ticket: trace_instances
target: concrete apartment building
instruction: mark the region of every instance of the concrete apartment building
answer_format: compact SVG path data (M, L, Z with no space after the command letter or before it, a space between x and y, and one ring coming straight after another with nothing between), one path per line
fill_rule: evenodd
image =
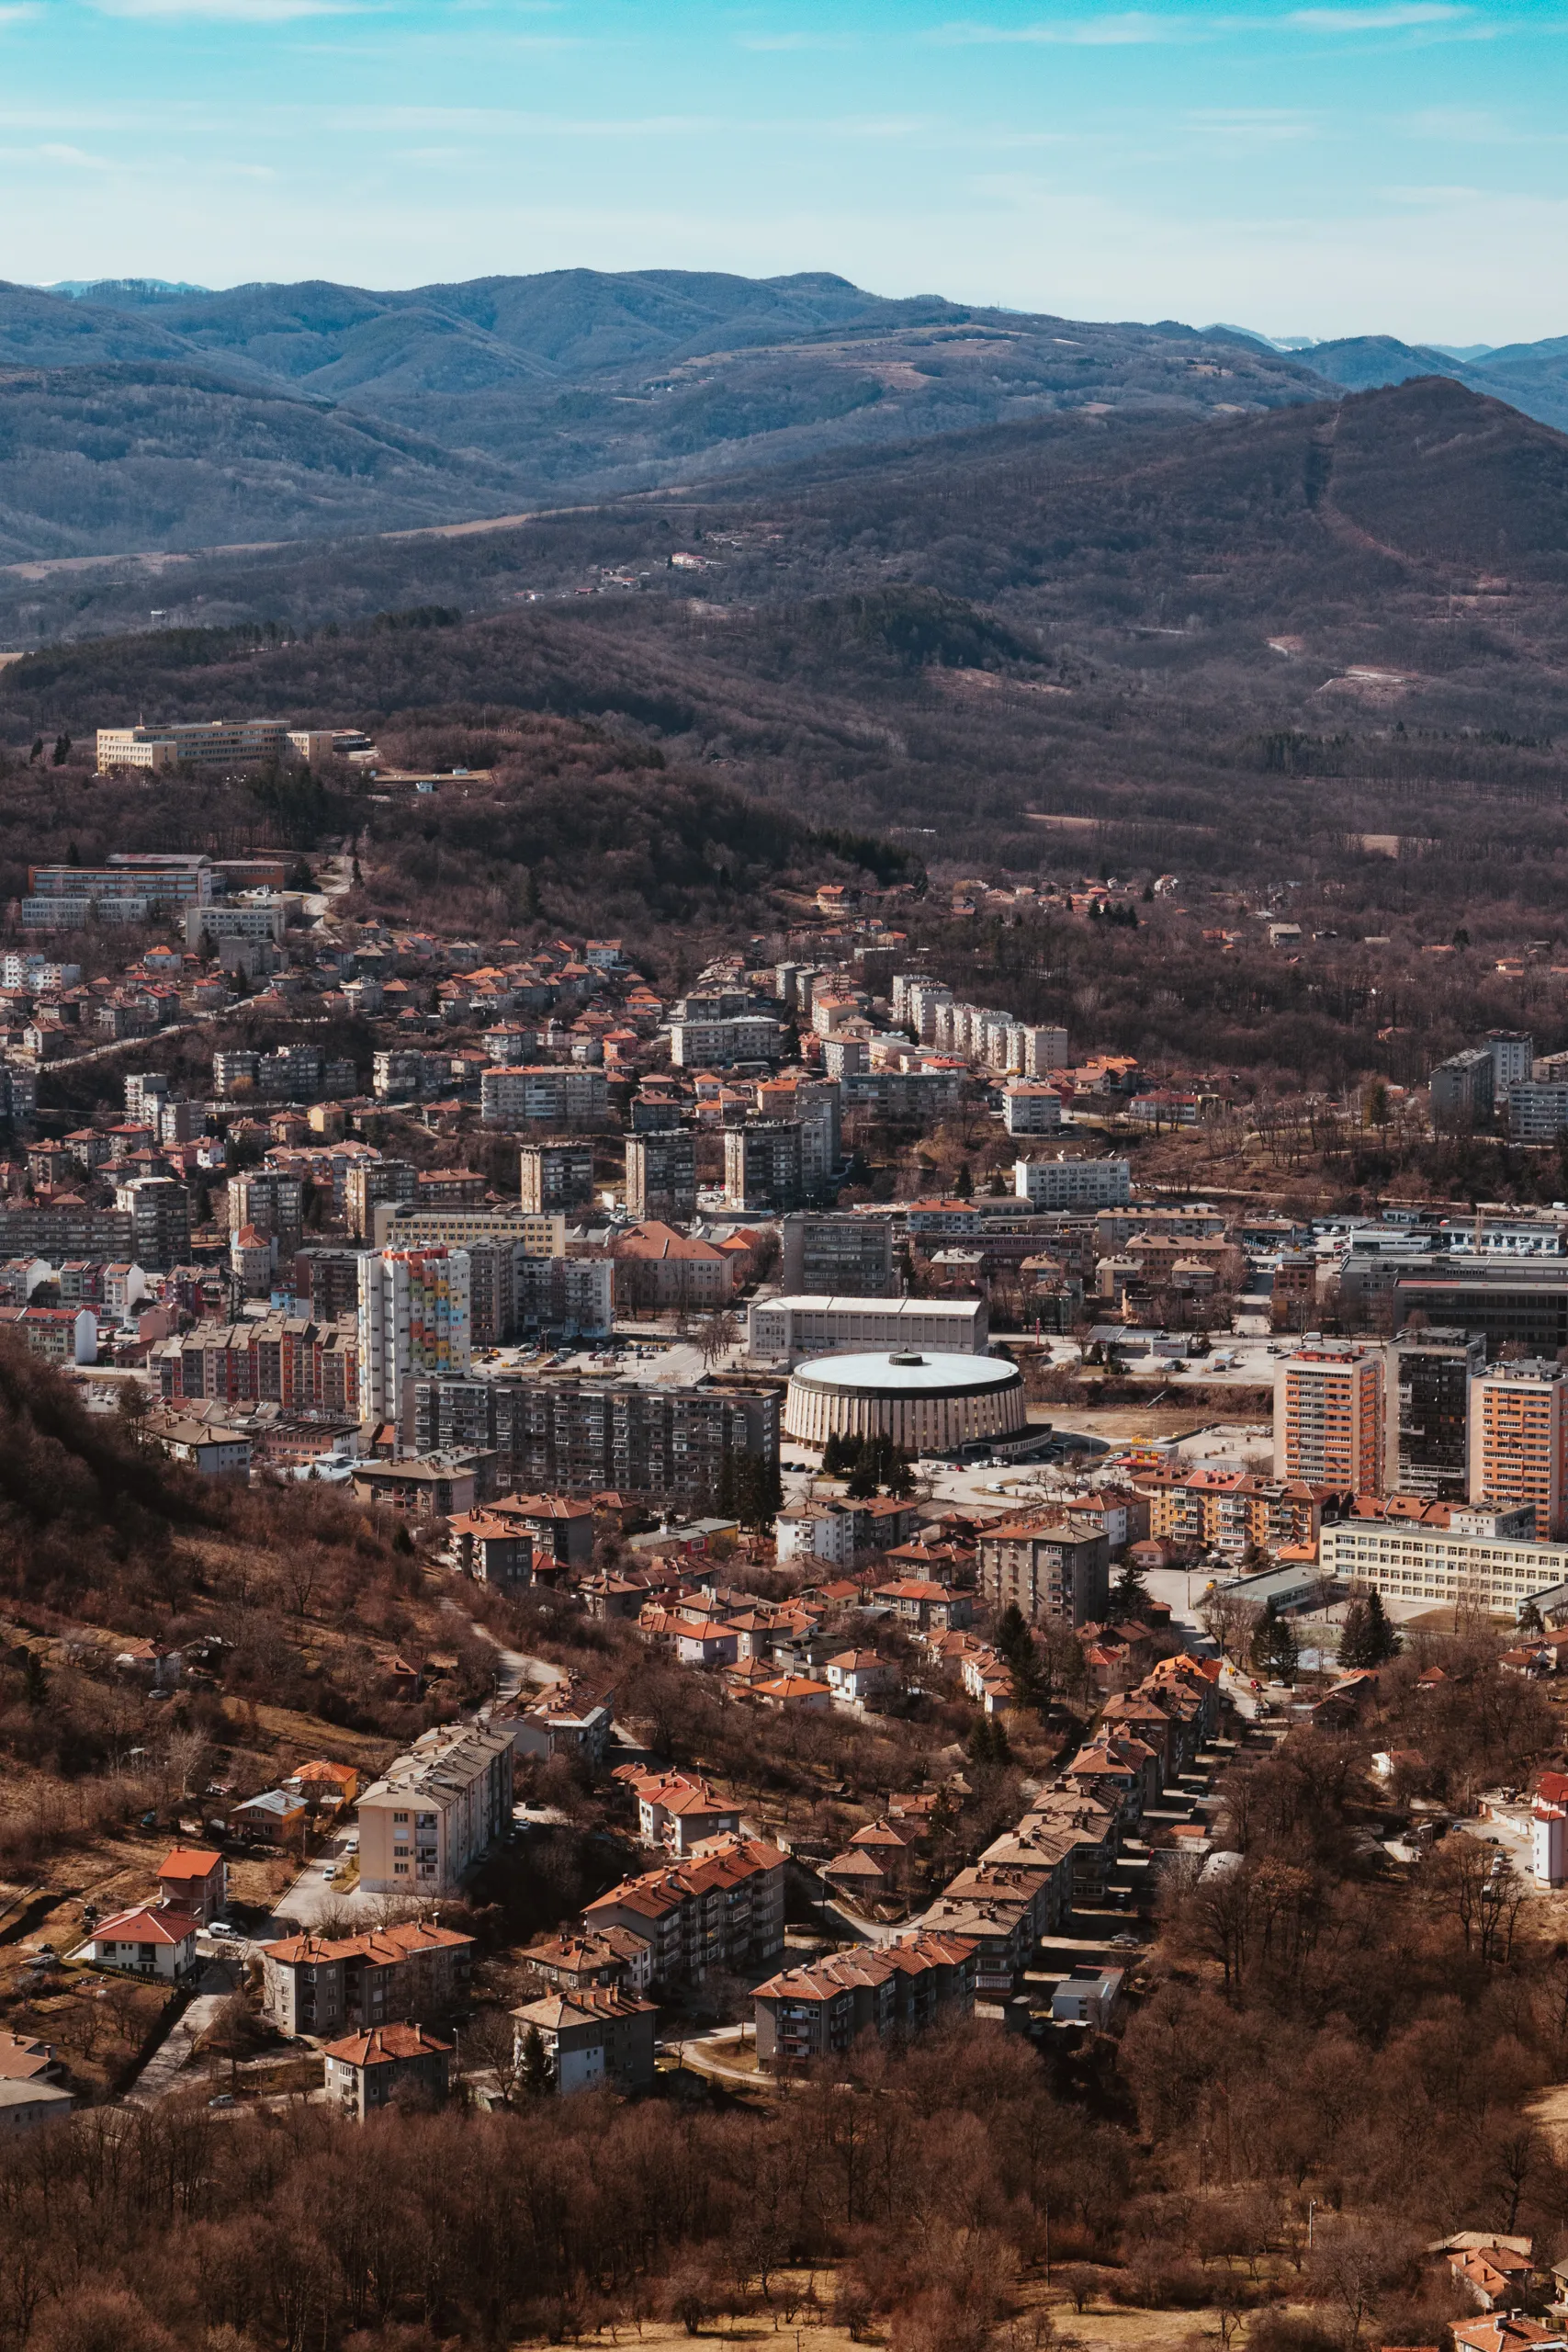
M1127 1203L1131 1198L1130 1162L1118 1159L1033 1159L1016 1161L1014 1169L1014 1195L1039 1209L1115 1206Z
M1056 1133L1063 1125L1062 1102L1058 1091L1045 1082L1019 1079L1010 1082L1003 1089L1003 1112L1006 1132L1012 1136L1032 1136Z
M748 1314L748 1352L755 1363L789 1367L810 1356L853 1351L909 1351L983 1356L987 1352L988 1312L984 1299L947 1301L923 1298L808 1295L787 1295L753 1301Z
M115 1209L129 1214L131 1221L131 1251L134 1261L147 1272L164 1272L188 1262L190 1255L190 1198L185 1184L171 1177L139 1177L116 1187Z
M608 1113L607 1081L604 1070L592 1066L551 1065L524 1067L498 1066L485 1070L480 1077L480 1114L483 1125L502 1127L538 1125L562 1129L597 1130L606 1124Z
M796 1119L751 1121L723 1130L725 1207L744 1213L770 1214L791 1210L799 1204L804 1192L802 1122Z
M1568 1532L1568 1383L1557 1362L1536 1359L1493 1365L1473 1380L1470 1394L1470 1499L1473 1504L1498 1510L1528 1506L1532 1510L1539 1541L1557 1540Z
M592 1202L593 1193L593 1155L591 1142L575 1138L557 1138L524 1144L520 1149L520 1205L525 1214L536 1216L562 1215Z
M895 1274L891 1217L830 1213L795 1212L785 1216L782 1225L781 1287L785 1295L884 1297L896 1295L900 1287Z
M389 2024L371 2028L327 2045L324 2053L324 2078L328 2104L363 2122L370 2113L385 2110L403 2085L412 2084L429 2096L441 2098L450 2090L453 2045L415 2024Z
M549 2065L555 2095L563 2097L608 2084L626 2093L649 2088L655 2081L657 2005L613 1984L558 1990L513 2010L515 2066L523 2067L529 2033L536 2034Z
M835 1955L776 1975L757 1988L753 1996L758 2065L768 2072L782 2072L846 2052L863 2033L909 2036L944 2018L972 2014L976 1987L976 1945L961 1937L917 1932L900 1937L881 1947Z
M357 1324L360 1419L377 1421L400 1419L411 1383L423 1377L463 1374L468 1369L471 1345L469 1270L467 1252L440 1249L368 1252L361 1261Z
M457 1893L464 1873L485 1850L512 1828L514 1747L510 1731L472 1726L428 1732L360 1796L357 1810L360 1842L360 1886L367 1892L438 1897Z
M1353 1342L1309 1337L1276 1367L1273 1418L1275 1478L1339 1487L1360 1495L1383 1491L1385 1406L1383 1350Z
M1495 1067L1492 1053L1486 1046L1464 1050L1434 1068L1428 1076L1433 1117L1452 1122L1478 1122L1490 1117L1495 1102Z
M341 2034L350 2027L367 2028L438 2015L468 1997L474 1945L471 1938L424 1920L412 1920L336 1939L305 1933L263 1948L264 2015L286 2036Z
M1434 1499L1464 1499L1470 1495L1470 1385L1485 1369L1485 1345L1480 1334L1430 1328L1403 1334L1389 1347L1386 1379L1385 1478L1390 1491Z
M351 1166L344 1180L344 1208L349 1233L358 1238L369 1240L375 1232L375 1210L385 1204L415 1204L418 1193L418 1172L412 1163L394 1159L358 1160Z
M1015 1603L1032 1623L1047 1618L1076 1626L1103 1621L1108 1611L1110 1545L1103 1525L1088 1519L1054 1515L987 1529L979 1537L976 1562L979 1590L998 1611Z
M651 1982L667 1984L684 1980L698 1981L714 1970L739 1972L767 1962L784 1948L784 1855L761 1840L726 1837L707 1841L705 1850L691 1859L620 1883L585 1906L582 1918L589 1928L622 1928L643 1938L652 1950Z
M687 1509L710 1509L716 1498L726 1453L759 1454L773 1466L779 1461L780 1399L774 1391L705 1387L682 1389L509 1379L481 1380L446 1377L415 1383L414 1430L419 1450L495 1449L502 1484L531 1494L585 1495L609 1491L675 1500Z
M655 1220L667 1225L687 1224L695 1216L697 1186L694 1135L688 1129L678 1128L627 1135L625 1151L625 1199L627 1215L637 1220Z

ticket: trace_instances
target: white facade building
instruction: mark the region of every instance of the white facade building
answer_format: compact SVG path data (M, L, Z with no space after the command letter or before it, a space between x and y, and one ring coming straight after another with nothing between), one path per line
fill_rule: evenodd
M922 1350L982 1356L987 1352L988 1328L987 1303L980 1299L952 1301L908 1297L798 1295L755 1301L749 1311L748 1352L755 1362L788 1366L807 1356L886 1350Z
M1021 1159L1014 1164L1015 1196L1038 1208L1100 1207L1122 1205L1130 1200L1130 1164L1125 1159L1074 1159L1060 1158L1054 1159Z
M1383 1598L1472 1608L1512 1616L1532 1597L1542 1612L1568 1599L1568 1544L1536 1542L1526 1532L1534 1516L1528 1508L1517 1510L1452 1510L1446 1530L1419 1522L1355 1520L1324 1524L1320 1533L1319 1564L1323 1576L1379 1592Z
M1060 1097L1056 1090L1044 1082L1015 1080L1003 1090L1003 1108L1005 1127L1010 1136L1036 1136L1058 1132L1064 1122Z

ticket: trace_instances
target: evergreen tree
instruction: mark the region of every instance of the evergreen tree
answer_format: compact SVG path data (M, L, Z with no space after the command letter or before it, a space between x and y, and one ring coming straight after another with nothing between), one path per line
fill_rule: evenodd
M1123 1564L1111 1592L1111 1604L1113 1616L1127 1619L1135 1619L1148 1603L1149 1596L1141 1573L1129 1558Z
M954 1198L967 1200L972 1197L974 1187L970 1162L965 1159L960 1166L953 1188Z
M1389 1621L1380 1595L1374 1592L1354 1598L1347 1609L1338 1651L1338 1664L1345 1669L1375 1668L1397 1655L1401 1639Z
M1255 1670L1288 1683L1292 1683L1299 1660L1299 1642L1292 1623L1280 1612L1277 1601L1270 1597L1252 1635L1251 1658Z
M913 1492L915 1480L908 1456L895 1444L891 1449L891 1456L886 1471L885 1481L887 1494L900 1500L907 1498Z
M848 1499L867 1500L874 1499L878 1491L875 1457L870 1448L861 1450L848 1478L846 1495Z
M1004 1724L998 1717L980 1714L972 1727L966 1745L966 1754L971 1764L979 1773L1004 1768L1011 1761L1010 1747Z
M518 2072L519 2086L529 2098L546 2096L553 2087L553 2073L549 2058L537 2026L530 2024L524 2037Z
M997 1623L994 1644L998 1655L1009 1667L1014 1666L1021 1656L1032 1647L1032 1634L1021 1610L1016 1602L1010 1602Z
M714 1505L716 1515L724 1517L736 1516L738 1512L738 1487L737 1468L733 1448L727 1445L722 1453L715 1491Z
M1539 1637L1544 1635L1546 1629L1539 1608L1533 1599L1528 1599L1520 1611L1517 1619L1517 1629L1523 1634Z

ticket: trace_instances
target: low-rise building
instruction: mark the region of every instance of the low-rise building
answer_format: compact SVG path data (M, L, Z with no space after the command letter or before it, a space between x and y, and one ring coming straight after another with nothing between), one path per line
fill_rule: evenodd
M351 2026L366 2027L444 2014L468 1996L474 1945L471 1937L416 1919L336 1939L304 1933L265 1947L263 1951L263 2007L267 2018L287 2036L340 2033Z
M0 2141L19 2136L47 2125L67 2120L76 2105L74 2095L62 2085L49 2080L11 2078L0 2073Z
M227 1897L227 1870L223 1855L213 1849L175 1848L165 1857L157 1872L162 1904L173 1910L189 1912L204 1925L222 1916Z
M986 1301L978 1298L947 1301L925 1298L803 1295L756 1300L748 1313L748 1352L755 1362L790 1367L806 1357L863 1351L930 1351L983 1356L987 1353L988 1323Z
M646 1939L621 1928L613 1927L588 1930L565 1932L525 1948L521 1961L552 1989L574 1992L593 1986L619 1985L629 1993L641 1995L650 1984L652 1950Z
M434 2101L445 2098L450 2087L454 2047L416 2024L395 2023L374 2026L329 2044L323 2052L325 2088L329 2104L362 2121L371 2113L386 2109L399 2092L410 2088Z
M922 1930L880 1946L842 1953L779 1973L756 1988L753 1996L758 2065L773 2073L790 2070L848 2052L863 2033L879 2037L919 2032L943 2018L971 2014L977 1983L975 1947L967 1939L953 1934Z
M592 1690L577 1676L570 1676L491 1711L491 1724L510 1729L517 1756L543 1758L564 1753L594 1767L604 1761L614 1715L614 1690L606 1687Z
M99 1966L162 1979L172 1984L181 1980L197 1963L196 1939L200 1920L189 1912L162 1904L156 1906L137 1906L98 1922L84 1949L85 1956Z
M554 2090L559 2097L608 2085L626 2091L650 2088L655 2077L656 2005L614 1984L594 1984L570 1991L558 1991L514 2009L514 2066L525 2066L530 2035L536 2035L549 2067Z

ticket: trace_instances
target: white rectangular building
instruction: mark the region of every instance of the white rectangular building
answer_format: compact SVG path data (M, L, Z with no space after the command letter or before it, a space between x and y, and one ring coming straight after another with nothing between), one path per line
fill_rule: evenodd
M1118 1206L1130 1201L1130 1164L1125 1159L1076 1159L1058 1158L1052 1159L1021 1159L1014 1164L1015 1196L1043 1209Z
M748 1348L752 1361L786 1366L814 1355L863 1351L904 1351L984 1355L987 1349L988 1319L986 1301L816 1295L795 1295L755 1301L749 1312Z
M1010 1136L1035 1136L1059 1132L1063 1123L1062 1102L1056 1090L1045 1082L1019 1080L1009 1083L1003 1091L1004 1125Z
M1416 1521L1350 1520L1325 1524L1320 1533L1319 1564L1323 1576L1377 1591L1383 1599L1475 1609L1514 1619L1528 1598L1536 1597L1544 1613L1549 1596L1560 1599L1568 1577L1568 1544L1535 1542L1525 1531L1531 1516L1526 1511L1452 1510L1447 1529Z
M242 722L180 722L159 728L138 727L98 729L96 736L96 760L99 773L131 767L162 772L179 766L260 765L294 757L288 725L283 720L254 719Z

